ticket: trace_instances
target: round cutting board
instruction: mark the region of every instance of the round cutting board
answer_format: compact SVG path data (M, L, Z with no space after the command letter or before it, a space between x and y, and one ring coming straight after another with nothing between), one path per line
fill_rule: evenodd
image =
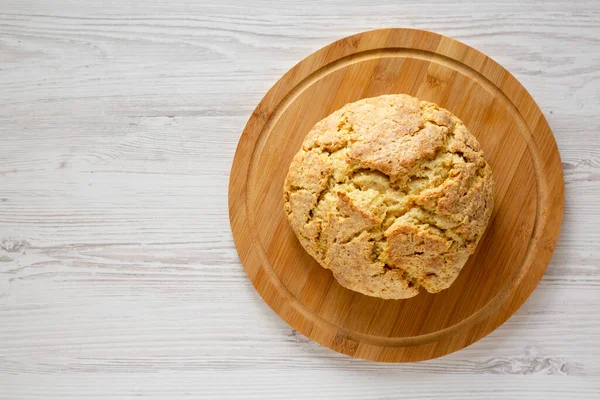
M535 288L549 263L559 232L563 210L564 188L561 161L554 137L541 111L524 87L501 66L483 54L455 40L430 32L407 29L386 29L366 32L339 40L308 56L284 75L269 91L252 114L239 141L232 168L229 187L229 211L234 240L244 269L257 291L276 313L298 331L320 344L347 355L376 361L403 362L435 358L463 348L493 331L518 309ZM405 93L440 105L458 116L478 139L492 168L496 184L495 206L489 226L477 249L451 287L437 294L424 292L408 300L385 300L363 295L344 288L302 248L288 224L283 208L282 186L292 158L299 149L305 136L314 124L347 103L361 99L391 93Z

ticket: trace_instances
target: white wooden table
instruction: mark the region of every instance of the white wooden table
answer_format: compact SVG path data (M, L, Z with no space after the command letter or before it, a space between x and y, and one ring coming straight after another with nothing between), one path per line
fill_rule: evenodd
M146 1L62 0L0 0L0 399L144 398L337 399L499 399L600 398L600 53L600 3L596 1L513 1L501 4L472 1L433 2L305 1L292 2L201 0ZM488 54L515 74L538 102L555 133L564 164L566 203L562 233L552 261L538 288L519 312L492 334L464 350L436 360L408 365L384 365L349 358L312 343L280 320L256 294L239 263L230 232L227 205L228 174L238 138L252 110L271 85L297 61L337 38L377 27L418 27L454 37Z

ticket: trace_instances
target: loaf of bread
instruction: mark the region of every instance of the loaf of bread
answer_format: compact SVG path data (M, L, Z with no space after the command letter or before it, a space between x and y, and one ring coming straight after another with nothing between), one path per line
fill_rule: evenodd
M476 139L456 116L435 104L406 95L384 95L348 104L316 124L307 135L300 150L291 163L284 187L284 207L292 228L303 246L323 267L331 270L336 280L344 287L367 295L389 299L402 299L417 295L420 287L434 293L449 287L475 249L489 222L493 207L494 184L491 170Z

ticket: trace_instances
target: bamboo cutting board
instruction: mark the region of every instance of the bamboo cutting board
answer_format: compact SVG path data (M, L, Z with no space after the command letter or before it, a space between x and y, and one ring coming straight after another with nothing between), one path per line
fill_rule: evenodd
M254 287L275 312L297 330L318 343L350 356L385 362L404 362L431 359L463 348L490 333L515 312L533 291L547 267L559 234L564 198L564 185L560 158L554 137L542 113L530 95L510 73L485 55L455 40L429 32L406 29L387 29L356 34L333 43L307 57L283 76L264 97L248 121L237 148L230 177L229 204L231 227L241 262ZM406 93L438 104L458 116L478 139L493 170L496 187L494 211L486 233L453 286L437 294L422 293L408 300L385 300L366 296L341 287L332 276L304 251L288 224L283 210L282 187L291 159L299 149L306 134L315 123L347 103L361 99L391 93Z

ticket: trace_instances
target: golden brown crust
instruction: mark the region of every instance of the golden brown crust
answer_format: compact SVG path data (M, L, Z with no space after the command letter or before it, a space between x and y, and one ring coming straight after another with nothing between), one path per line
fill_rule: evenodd
M437 292L450 286L474 250L486 227L492 213L494 184L490 167L485 161L479 144L460 120L445 109L407 95L386 95L350 103L317 123L308 134L301 149L292 161L284 186L285 210L291 225L303 246L323 267L331 269L338 282L347 288L372 296L396 299L416 296L421 286L430 292Z

